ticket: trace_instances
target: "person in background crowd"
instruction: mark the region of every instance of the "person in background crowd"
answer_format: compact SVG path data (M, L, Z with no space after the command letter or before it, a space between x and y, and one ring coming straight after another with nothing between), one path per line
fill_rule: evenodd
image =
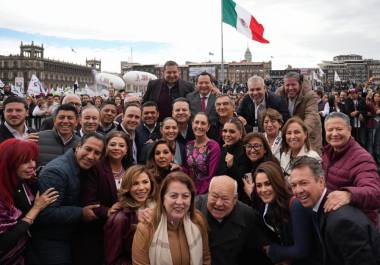
M100 108L100 123L97 132L102 134L105 135L111 131L116 129L117 124L115 124L114 120L115 120L117 113L117 108L115 104L112 100L105 100L107 101L103 102Z
M346 109L347 113L350 118L351 125L352 131L352 135L359 144L365 147L366 139L366 132L365 125L366 115L366 105L365 101L359 95L359 89L351 89L349 91L351 98L347 98L346 103L345 101Z
M343 113L331 113L325 120L326 136L327 145L325 146L323 154L323 167L327 188L332 191L327 197L327 201L324 207L326 211L330 211L335 210L343 205L350 204L362 210L375 224L379 224L377 211L380 207L380 181L375 162L369 153L357 143L351 135L351 129L349 117Z
M261 203L258 209L263 219L265 226L265 230L272 242L265 248L268 256L274 264L287 261L291 264L313 264L309 259L312 255L313 229L310 212L302 207L301 203L296 199L292 199L290 187L286 181L281 168L276 162L268 161L260 164L253 175L253 179L254 187Z
M126 106L124 116L122 121L117 127L117 131L122 131L128 135L130 139L130 143L129 143L131 154L133 159L133 163L136 164L139 160L140 155L141 157L141 151L143 144L141 140L141 136L136 131L141 122L141 109L139 104L132 103Z
M343 206L331 212L326 212L324 208L328 199L329 192L326 186L326 180L327 176L324 176L322 168L318 160L308 157L300 157L293 163L290 179L292 190L297 199L300 201L303 207L312 209L312 220L322 251L319 255L323 260L323 264L336 265L346 264L359 265L376 265L380 263L380 234L372 222L358 209L348 205Z
M195 209L195 188L192 180L184 172L178 171L169 174L162 184L159 195L157 206L152 221L148 223L139 223L134 237L132 248L132 260L134 265L163 264L169 264L178 265L182 264L211 265L211 260L208 242L207 227L206 221L200 212Z
M220 148L217 142L208 138L207 133L210 127L210 123L208 117L205 113L199 112L201 113L196 114L192 122L192 126L195 139L186 144L186 157L182 169L194 180L197 194L202 194L207 193L210 180L215 175L220 157Z
M377 164L380 169L380 90L374 94L374 103L376 111L375 122L376 122L374 134L374 156L375 160L377 163ZM380 170L379 168L379 173L380 171Z
M38 189L41 194L50 188L55 188L59 195L58 199L50 205L38 216L29 255L30 260L30 264L70 264L73 262L72 245L75 235L75 229L81 221L90 222L97 218L93 210L100 206L96 204L83 207L80 206L80 181L93 173L92 169L100 159L103 153L104 141L102 136L95 133L84 135L75 149L71 149L64 154L49 162L42 170L39 175L38 182Z
M74 94L70 94L66 96L65 96L62 101L62 105L65 104L70 104L74 106L75 107L78 114L81 112L81 106L82 108L81 100L79 96ZM46 118L43 122L41 126L40 131L48 130L52 130L54 126L54 115L51 116Z
M153 177L159 188L162 182L171 171L175 171L179 169L179 166L174 163L173 162L174 151L171 146L166 140L161 139L154 142L150 151L147 158L146 166L148 170Z
M44 98L42 97L38 97L36 101L36 105L34 109L33 110L32 115L35 119L35 126L37 130L41 130L43 129L42 125L43 125L45 120L48 116L48 112L46 102Z
M280 113L274 109L270 108L269 108L264 111L263 115L262 126L264 130L264 136L268 143L271 148L272 153L280 162L280 158L282 142L281 128L283 124L283 120Z
M48 130L42 131L38 133L38 144L40 149L38 161L38 166L45 166L49 162L60 155L64 154L68 150L73 148L77 144L80 139L80 137L76 135L74 131L77 126L78 122L78 113L76 108L70 104L63 104L56 109L54 116L54 126L53 130Z
M213 83L214 79L212 75L206 72L201 72L196 78L196 90L190 93L185 97L189 100L192 117L194 116L199 112L203 112L207 114L211 122L217 121L217 114L215 108L215 103L216 97L213 92L214 85Z
M118 193L118 203L120 208L114 213L109 216L104 227L104 237L105 263L108 265L119 264L132 265L132 246L134 234L138 223L138 212L147 208L154 208L156 205L156 190L157 188L154 180L147 170L143 165L134 165L129 168L123 176L121 186Z
M100 96L96 96L94 102L94 106L98 108L100 110L101 107L103 103L103 98Z
M284 86L280 88L276 91L276 94L286 99L289 111L291 117L298 116L304 123L309 133L311 148L320 154L322 150L322 129L321 120L318 113L318 97L315 93L310 87L310 84L306 81L303 80L303 76L296 72L288 72L284 77Z
M172 113L172 117L177 121L179 133L178 134L178 141L185 145L188 141L196 139L195 138L191 124L191 116L189 103L187 99L185 98L177 98L173 103L172 109L173 109Z
M117 115L125 113L124 112L124 106L123 101L120 95L116 95L114 98L115 104L117 108Z
M79 122L81 126L81 127L79 131L77 131L77 135L81 137L86 134L96 132L99 126L100 120L100 113L98 109L94 106L92 105L86 105L82 110L80 114L80 117Z
M230 177L225 176L216 176L211 180L208 194L197 196L195 205L201 212L206 219L208 224L209 241L211 256L211 261L213 265L246 265L254 263L256 264L267 265L268 261L265 258L263 253L260 253L263 246L268 244L268 240L263 230L263 226L259 216L252 208L237 200L237 182Z
M85 94L84 93L81 97L82 107L85 107L89 104L91 104L91 99L89 95Z
M248 87L248 91L247 95L245 95L237 109L237 114L245 118L249 127L246 131L258 131L263 132L264 128L262 127L263 113L267 108L271 108L277 110L281 115L283 121L286 121L289 117L289 112L285 101L280 97L276 95L271 92L267 91L263 78L256 76L252 76L247 80Z
M26 124L26 119L28 115L28 107L27 103L25 99L17 96L7 97L3 103L4 113L4 122L0 126L0 143L8 139L12 138L23 139L25 140L30 138L31 140L35 139L35 134L32 133L36 131L31 128L28 128Z
M322 160L321 159L318 153L312 149L309 136L309 133L305 123L301 119L297 117L293 117L286 122L282 129L282 139L284 139L282 145L280 163L283 170L286 178L290 177L291 169L291 165L295 158L301 156L307 156L312 157L318 160Z
M225 123L222 134L223 140L225 144L222 148L221 153L219 164L215 175L225 175L229 176L234 179L238 182L238 189L239 199L242 199L240 195L244 194L243 189L243 184L242 179L245 175L244 174L250 171L250 161L246 155L242 140L245 136L245 130L243 125L238 118L234 117L229 121Z
M121 186L122 179L126 171L133 163L128 156L129 150L128 151L129 138L124 132L112 131L106 135L105 144L105 155L96 166L96 174L90 175L81 181L81 202L83 206L95 204L100 204L98 208L92 209L98 220L82 226L77 233L76 247L77 251L76 260L76 264L101 264L104 259L103 252L104 239L103 226L109 216L121 208L118 202L117 193Z
M149 81L146 92L143 97L143 104L147 101L153 101L157 103L160 116L159 117L159 121L161 121L165 118L171 116L172 112L172 104L175 99L181 97L186 97L187 94L194 91L194 87L192 83L180 79L180 75L179 68L177 63L173 61L167 61L163 67L163 78Z
M54 188L47 189L44 193L34 195L27 182L31 179L35 178L36 162L38 155L38 147L35 143L12 138L5 141L0 144L0 238L0 264L24 264L24 251L30 236L29 230L39 213L46 207L57 200L58 196Z
M142 121L137 128L135 133L139 135L139 142L142 146L138 146L138 150L142 151L144 149L145 145L149 144L158 139L161 138L160 129L160 123L156 121L158 121L159 114L157 104L151 101L147 101L141 106L142 112ZM140 154L138 163L143 163L146 161L146 157L142 157L144 156Z
M368 92L366 96L366 127L365 125L366 133L366 145L365 147L368 152L374 157L374 148L373 150L374 144L374 135L376 124L375 115L376 117L376 109L374 99L374 95L372 92Z

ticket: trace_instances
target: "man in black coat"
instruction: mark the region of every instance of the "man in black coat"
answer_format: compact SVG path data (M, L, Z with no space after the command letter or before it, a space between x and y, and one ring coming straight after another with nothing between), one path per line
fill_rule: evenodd
M247 80L248 88L248 94L244 96L237 110L237 115L244 117L250 127L250 131L263 131L262 124L262 115L264 111L268 108L272 108L278 111L282 116L283 122L285 123L289 117L289 113L287 105L285 101L281 97L274 94L270 92L265 88L265 84L263 78L256 76L252 76Z
M165 118L171 116L172 112L172 103L174 99L181 97L186 97L186 95L194 90L193 84L183 80L179 79L179 73L178 64L173 61L168 61L164 64L163 71L163 78L149 81L147 86L147 90L143 97L143 104L147 101L155 101L158 105L158 109L160 114L159 121L161 121Z
M197 197L195 207L200 210L207 220L209 231L209 244L211 255L212 265L218 265L271 264L261 251L263 245L268 243L263 231L258 214L249 206L237 200L237 185L236 181L226 175L214 177L211 181L208 194Z
M294 194L304 207L312 209L313 223L319 239L321 248L321 256L323 260L323 264L330 265L338 265L342 264L351 265L376 265L380 264L380 233L366 215L358 209L349 205L345 205L325 214L324 208L326 199L328 198L329 194L325 186L325 181L322 168L319 162L315 159L303 156L294 161L290 178L291 187Z
M35 132L35 130L27 127L25 121L28 115L28 107L27 103L25 99L17 96L11 96L7 97L3 104L4 110L4 123L0 125L0 143L6 140L11 138L26 139L35 139L34 134L29 135Z

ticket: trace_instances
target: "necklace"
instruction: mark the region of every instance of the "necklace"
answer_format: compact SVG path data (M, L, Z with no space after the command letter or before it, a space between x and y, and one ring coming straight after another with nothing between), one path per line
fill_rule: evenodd
M121 167L121 168L118 172L112 171L114 178L118 186L119 185L120 185L122 180L123 174L124 176L125 171L123 167Z

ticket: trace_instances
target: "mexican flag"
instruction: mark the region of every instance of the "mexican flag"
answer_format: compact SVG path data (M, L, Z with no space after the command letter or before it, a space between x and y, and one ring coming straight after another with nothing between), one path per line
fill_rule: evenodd
M251 14L231 0L222 0L223 10L222 14L223 18L223 22L228 24L235 28L239 32L251 39L263 43L268 43L270 42L267 40L263 38L264 28Z

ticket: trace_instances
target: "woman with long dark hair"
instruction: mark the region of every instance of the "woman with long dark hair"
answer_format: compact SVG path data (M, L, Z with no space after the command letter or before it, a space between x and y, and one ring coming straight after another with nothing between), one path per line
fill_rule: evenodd
M266 228L266 233L271 240L271 244L265 247L268 257L276 264L280 262L287 261L291 264L311 264L304 259L309 257L311 253L311 244L313 236L313 229L310 212L302 206L298 200L292 197L290 188L284 177L281 167L276 163L269 161L259 165L253 175L253 181L255 185L256 192L261 202L258 207L260 213Z
M35 143L13 138L7 140L0 144L0 264L24 264L24 252L28 239L30 238L29 229L40 212L50 204L56 201L58 194L53 188L47 189L41 196L38 192L35 196L27 182L36 177L36 161L38 157L38 147Z

